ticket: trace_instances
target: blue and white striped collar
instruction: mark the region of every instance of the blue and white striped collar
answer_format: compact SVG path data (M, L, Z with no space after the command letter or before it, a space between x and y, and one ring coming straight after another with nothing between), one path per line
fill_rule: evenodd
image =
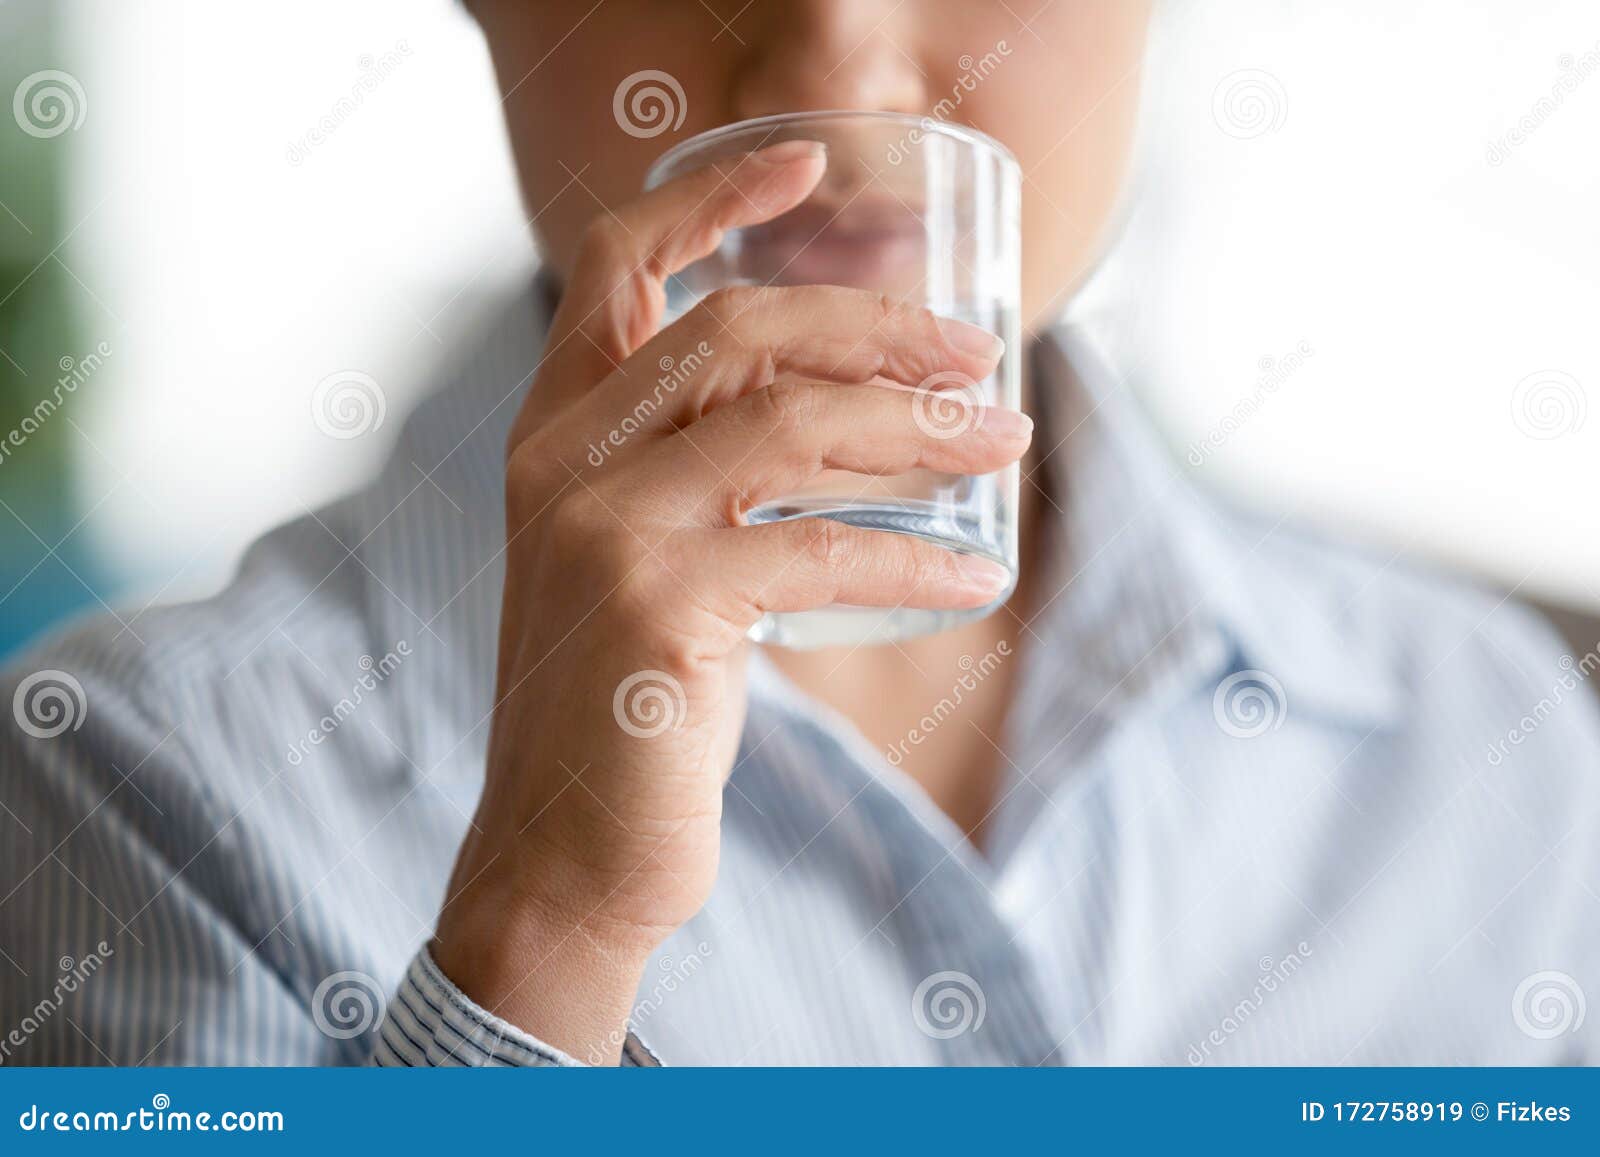
M1034 369L1046 458L1053 492L1065 496L1064 516L1049 527L1043 590L1060 592L1034 625L1059 648L1059 678L1074 685L1074 699L1106 696L1105 706L1132 705L1175 685L1219 680L1235 670L1261 670L1282 684L1293 707L1337 723L1370 728L1394 721L1402 699L1380 641L1348 633L1346 609L1321 596L1314 568L1285 564L1281 542L1295 533L1226 509L1195 486L1158 439L1123 377L1111 373L1086 334L1063 325L1043 336L1036 346Z

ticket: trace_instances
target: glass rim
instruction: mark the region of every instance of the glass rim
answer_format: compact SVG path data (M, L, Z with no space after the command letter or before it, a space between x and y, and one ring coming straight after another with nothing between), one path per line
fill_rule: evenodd
M828 109L787 112L733 122L700 132L672 146L653 161L646 173L644 188L652 188L659 174L693 150L705 147L737 134L769 127L774 128L811 121L831 121L853 119L899 122L908 128L956 139L989 151L1020 169L1020 163L1010 149L991 135L970 126L935 119L925 114L912 114L886 110Z

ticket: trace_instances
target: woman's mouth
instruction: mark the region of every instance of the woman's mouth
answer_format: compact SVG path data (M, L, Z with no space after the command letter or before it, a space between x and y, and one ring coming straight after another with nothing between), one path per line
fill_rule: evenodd
M747 228L740 233L739 276L761 284L833 284L891 292L914 287L924 277L926 240L924 221L907 205L894 197L862 195L842 201L812 199L770 222Z

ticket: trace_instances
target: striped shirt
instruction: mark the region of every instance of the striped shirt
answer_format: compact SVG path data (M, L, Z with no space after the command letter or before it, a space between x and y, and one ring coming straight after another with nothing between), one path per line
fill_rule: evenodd
M664 944L642 978L623 1059L634 1064L1326 1064L1600 1062L1600 1015L1585 1017L1585 993L1600 994L1600 724L1587 682L1600 658L1567 654L1543 622L1511 602L1219 507L1178 473L1082 336L1059 330L1036 344L1052 492L1066 504L1044 531L1041 608L1017 652L969 656L942 674L950 689L905 743L922 743L999 663L1019 663L1003 748L1007 770L981 855L897 766L907 747L882 751L754 655L745 738L727 789L720 875L706 908ZM504 440L542 346L539 309L520 300L408 424L382 477L358 495L272 531L250 550L231 586L211 600L83 625L27 655L0 680L8 715L0 744L0 1063L530 1065L579 1063L477 1006L437 970L424 949L482 782L502 581Z

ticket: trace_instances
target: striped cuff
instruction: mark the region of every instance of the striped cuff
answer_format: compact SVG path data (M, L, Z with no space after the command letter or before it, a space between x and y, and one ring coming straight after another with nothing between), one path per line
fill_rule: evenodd
M583 1067L581 1062L485 1010L465 995L440 971L425 945L415 956L387 1010L371 1060L375 1066L390 1067ZM659 1067L659 1060L630 1030L622 1047L622 1066Z

